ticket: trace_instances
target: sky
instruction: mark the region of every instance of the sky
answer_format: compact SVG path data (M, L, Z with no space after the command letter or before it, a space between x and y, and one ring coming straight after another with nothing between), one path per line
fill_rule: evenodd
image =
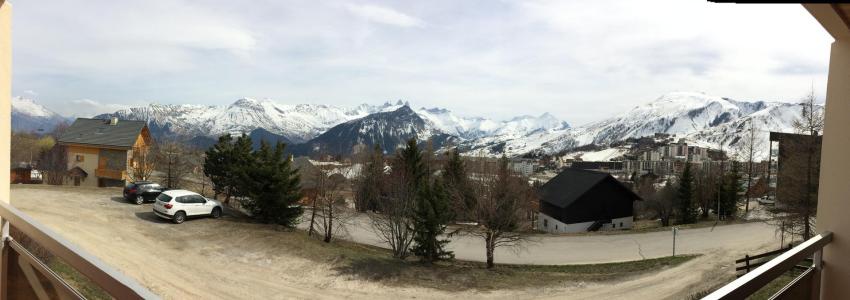
M695 91L747 101L762 100L796 102L812 88L821 99L825 91L831 36L798 4L716 4L701 0L501 1L453 0L413 1L225 1L177 0L115 1L106 0L54 1L15 1L13 16L13 95L31 98L64 116L87 116L150 103L227 105L242 97L269 99L286 104L309 103L349 106L365 103L376 104L403 99L415 106L447 108L462 116L480 116L498 119L548 112L574 125L602 119L650 101L670 91Z

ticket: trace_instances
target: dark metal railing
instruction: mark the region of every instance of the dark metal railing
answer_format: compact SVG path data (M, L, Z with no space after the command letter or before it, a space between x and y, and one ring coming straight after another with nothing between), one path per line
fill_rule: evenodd
M744 299L795 267L803 261L811 257L812 264L783 288L776 293L771 299L820 299L820 279L822 267L822 248L832 241L832 233L827 231L820 234L806 241L771 260L710 294L702 299Z
M82 295L28 249L10 235L10 227L24 235L51 255L57 257L98 286L105 292L116 299L154 299L158 297L134 281L83 250L68 242L60 236L8 204L0 200L0 216L2 223L2 258L0 262L0 300L11 299L85 299Z

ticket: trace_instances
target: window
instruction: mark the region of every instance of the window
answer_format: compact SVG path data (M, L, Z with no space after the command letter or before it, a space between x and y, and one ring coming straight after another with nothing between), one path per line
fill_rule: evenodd
M543 226L544 228L548 227L548 219L543 219Z
M199 195L190 196L192 197L192 203L203 204L207 203L206 202L206 199L203 197Z
M159 201L166 203L170 202L172 199L172 197L166 194L161 194L155 198Z
M621 222L620 221L619 227L622 228L623 227L623 223Z
M84 162L84 155L79 155L79 154L75 156L75 161L78 162Z

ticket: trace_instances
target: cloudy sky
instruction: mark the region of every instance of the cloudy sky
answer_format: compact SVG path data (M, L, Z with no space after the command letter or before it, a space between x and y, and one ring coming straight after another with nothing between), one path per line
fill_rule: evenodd
M522 114L538 115L547 111L575 125L600 119L652 100L669 91L696 91L743 100L796 101L813 86L821 98L824 93L831 38L800 5L718 5L703 0L609 1L475 1L274 1L270 0L228 1L177 0L115 1L108 0L56 1L14 1L14 94L31 98L63 114L83 116L151 102L227 105L242 97L269 98L281 103L374 104L403 99L416 106L449 108L459 114L504 118Z

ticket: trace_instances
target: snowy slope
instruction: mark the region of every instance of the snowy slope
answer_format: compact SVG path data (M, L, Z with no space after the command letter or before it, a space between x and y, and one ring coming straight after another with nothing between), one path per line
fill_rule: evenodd
M250 132L259 127L298 143L303 143L315 138L337 125L378 113L396 111L403 107L410 107L409 103L401 101L379 105L362 104L351 108L318 104L281 104L271 100L259 100L243 98L227 106L173 105L152 104L147 106L130 108L98 116L100 118L115 116L125 119L148 121L151 128L155 135L170 134L213 137L226 133L235 133ZM478 117L461 117L446 109L423 107L412 111L422 119L427 130L450 135L464 139L474 139L483 137L501 135L511 137L523 136L534 131L568 127L567 123L559 120L549 114L544 114L538 117L524 116L505 121L499 121Z
M14 97L11 102L11 114L12 130L17 131L50 131L58 124L67 120L67 119L37 103L32 99L20 97Z
M484 138L466 142L463 146L472 153L483 155L500 155L503 151L509 155L518 155L531 152L554 153L589 144L604 145L630 138L649 136L659 133L665 133L707 146L718 148L722 145L726 149L731 149L743 134L743 128L752 121L760 131L759 138L762 142L767 140L769 131L791 132L791 124L800 114L800 106L796 104L776 102L746 102L694 92L675 92L666 94L647 104L637 106L631 110L600 121L573 128L546 130L531 133L515 138L500 139Z
M227 133L248 133L259 127L281 135L294 142L304 142L322 133L331 127L344 122L366 116L382 108L362 105L354 108L346 108L328 105L312 104L282 105L269 100L259 100L243 98L227 106L171 105L152 104L148 106L130 108L97 117L117 116L123 119L142 120L148 121L151 129L160 134L174 134L190 136L216 136Z

